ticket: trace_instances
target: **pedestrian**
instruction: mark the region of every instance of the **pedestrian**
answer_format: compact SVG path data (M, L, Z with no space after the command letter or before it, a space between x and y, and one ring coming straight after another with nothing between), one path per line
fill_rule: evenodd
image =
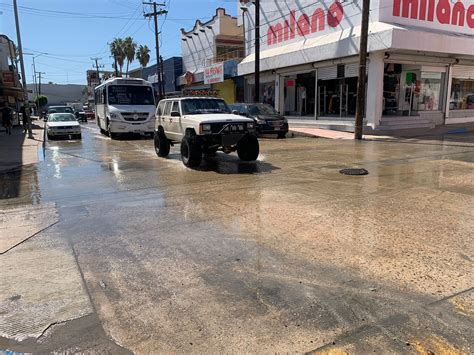
M12 111L8 106L7 104L4 104L3 108L1 109L2 115L2 123L6 131L9 135L11 135L12 129L13 118Z
M21 114L22 114L22 118L23 132L24 133L26 134L28 130L28 110L26 109L26 105L23 105L20 110Z

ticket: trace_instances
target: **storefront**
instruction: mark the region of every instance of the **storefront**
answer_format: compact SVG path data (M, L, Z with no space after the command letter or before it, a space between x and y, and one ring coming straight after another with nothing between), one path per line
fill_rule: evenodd
M372 1L369 34L369 56L367 68L367 87L365 121L368 127L381 130L423 127L432 127L444 124L474 122L474 0L452 3L440 1L425 1L387 0L382 7L380 1ZM262 71L260 93L260 100L274 105L276 109L288 116L305 117L323 121L329 120L352 121L355 117L358 76L358 53L361 15L359 2L346 2L331 0L315 2L304 1L288 1L285 9L278 7L275 2L262 2L262 13L265 19L261 30L262 42L260 66ZM246 77L246 100L251 100L255 89L253 76L254 64L253 46L239 67L239 74ZM247 26L253 23L254 6L248 2L243 15L248 17ZM252 31L248 30L248 40L252 41Z

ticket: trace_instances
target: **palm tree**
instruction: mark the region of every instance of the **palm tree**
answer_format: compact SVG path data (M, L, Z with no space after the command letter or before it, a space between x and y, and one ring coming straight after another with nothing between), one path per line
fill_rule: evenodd
M110 51L114 59L116 71L117 74L117 64L120 68L120 76L122 76L122 70L124 63L125 57L124 44L124 40L120 38L116 38L109 44L110 48Z
M123 48L125 56L127 60L127 61L126 73L128 77L129 68L129 64L135 59L135 54L137 47L137 43L133 41L133 37L126 37L123 42L124 46Z
M140 45L137 51L136 52L136 58L139 62L142 68L146 67L150 60L150 49L146 46L148 45Z

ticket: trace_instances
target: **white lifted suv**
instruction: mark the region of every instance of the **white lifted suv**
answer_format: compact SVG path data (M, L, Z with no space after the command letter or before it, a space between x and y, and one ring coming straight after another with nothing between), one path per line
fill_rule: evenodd
M181 97L161 100L157 108L155 117L154 144L157 155L164 158L169 154L170 146L177 142L181 142L181 155L184 166L195 167L200 165L203 154L215 154L216 151L220 150L228 154L236 150L240 159L246 161L256 160L259 154L259 144L255 132L254 120L232 114L229 108L223 99L211 97Z

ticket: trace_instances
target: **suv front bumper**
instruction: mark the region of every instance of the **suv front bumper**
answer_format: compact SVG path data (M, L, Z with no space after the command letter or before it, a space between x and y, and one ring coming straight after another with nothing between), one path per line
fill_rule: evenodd
M203 143L208 146L220 146L224 147L233 146L237 144L243 137L249 134L251 135L255 135L254 132L251 133L244 132L240 133L217 134L202 135L201 138Z

